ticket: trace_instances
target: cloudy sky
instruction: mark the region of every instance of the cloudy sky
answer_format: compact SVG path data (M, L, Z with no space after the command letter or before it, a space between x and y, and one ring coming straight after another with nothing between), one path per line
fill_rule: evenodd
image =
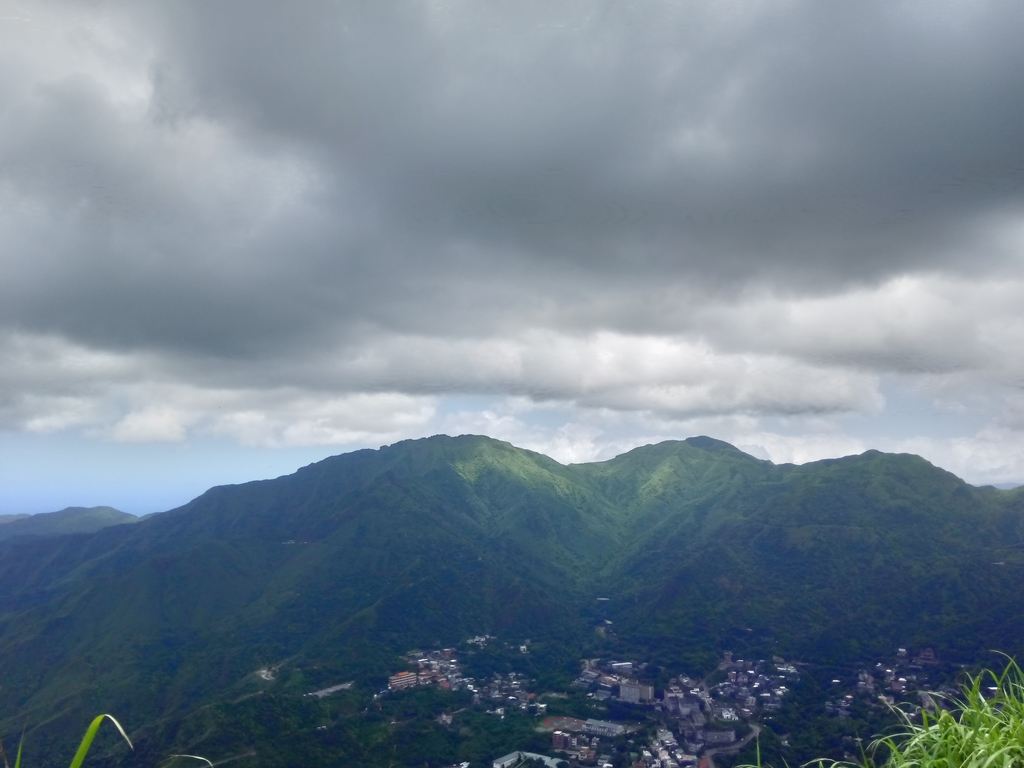
M857 3L786 0L397 0L390 2L73 3L3 0L0 4L0 513L107 503L138 514L174 507L211 485L282 474L329 454L442 432L489 434L570 462L603 459L642 443L708 433L774 462L799 462L875 449L915 452L977 484L1024 481L1024 3L981 0Z

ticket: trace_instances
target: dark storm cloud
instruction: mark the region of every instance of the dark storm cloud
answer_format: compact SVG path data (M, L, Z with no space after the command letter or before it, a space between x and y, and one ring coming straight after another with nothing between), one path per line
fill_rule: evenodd
M138 388L150 380L234 391L295 387L307 392L505 393L664 413L873 409L881 399L865 375L878 371L937 372L984 368L1012 334L1012 298L994 303L976 290L962 307L949 298L961 283L1019 277L1024 193L1024 6L1018 3L415 2L183 3L140 6L54 5L3 33L11 42L0 84L7 108L0 116L1 323L12 349L38 336L70 359L87 352L121 355L113 382ZM93 388L106 367L58 365L71 382L57 394L73 399L81 369ZM991 312L1000 334L977 329L967 308ZM26 403L26 385L9 383L7 402ZM762 377L760 394L742 382ZM658 358L650 366L631 347Z
M360 195L359 211L377 258L420 272L418 264L453 266L449 250L460 243L475 251L474 268L488 270L510 256L525 270L597 270L611 278L813 281L872 280L918 267L963 266L959 253L976 245L970 223L979 215L1019 206L1024 170L1019 128L1024 118L1024 55L1019 44L1023 9L1017 4L972 6L796 4L767 9L754 5L663 3L630 8L621 4L407 4L364 7L331 3L296 9L280 6L252 13L249 6L173 6L176 16L160 24L176 57L167 60L169 112L190 108L287 143L303 143L332 173L333 182Z

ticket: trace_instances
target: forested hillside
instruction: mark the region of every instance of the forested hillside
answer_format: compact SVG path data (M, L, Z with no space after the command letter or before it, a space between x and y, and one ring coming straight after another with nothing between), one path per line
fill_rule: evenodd
M57 762L67 739L97 711L114 712L154 750L199 751L265 737L229 735L231 718L188 731L169 724L195 721L200 708L344 678L367 692L381 688L409 647L453 645L482 634L537 643L536 671L558 677L594 648L639 649L660 665L694 671L724 648L823 660L858 658L902 642L929 645L944 657L970 660L989 647L1016 652L1024 635L1024 610L1017 599L1024 560L1024 493L972 487L917 457L876 453L798 466L771 464L707 437L643 447L606 462L569 466L489 438L440 436L330 458L278 479L212 489L180 509L93 533L0 540L0 733L10 735L27 724L41 760Z

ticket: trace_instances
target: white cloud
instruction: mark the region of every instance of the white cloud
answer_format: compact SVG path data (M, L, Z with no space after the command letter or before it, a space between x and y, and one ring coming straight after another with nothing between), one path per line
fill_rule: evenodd
M37 2L0 19L0 351L0 428L43 435L78 429L100 440L181 442L211 434L254 447L375 444L436 431L483 431L570 461L590 460L651 440L709 432L781 461L800 461L873 447L913 446L974 477L1024 475L1017 445L1024 420L1024 157L1020 134L1023 17L1015 6L988 2L937 15L927 4L830 6L796 1L778 4L411 3L367 8L314 2L299 7L232 3L121 7ZM924 416L899 419L882 386L892 376L959 430L958 436L932 434ZM447 412L449 402L471 395L488 401L479 411Z
M111 436L114 440L126 442L149 442L184 441L187 432L186 415L168 406L153 406L130 412L111 428Z
M208 429L211 433L231 436L246 445L273 446L347 445L378 445L421 434L431 423L435 414L435 398L394 393L360 393L346 396L314 397L304 393L291 393L291 397L279 397L277 401L261 410L239 410L213 418Z

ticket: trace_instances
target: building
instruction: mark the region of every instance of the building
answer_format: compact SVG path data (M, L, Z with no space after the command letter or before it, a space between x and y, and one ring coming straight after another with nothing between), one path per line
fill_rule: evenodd
M621 683L619 696L621 700L637 704L653 700L654 696L653 686L636 683Z
M388 686L390 690L399 690L416 686L419 682L417 673L405 671L389 677Z
M625 734L625 728L623 725L606 721L589 719L585 722L583 730L586 734L613 738Z
M926 648L916 657L912 661L917 664L937 664L938 660L934 650L930 648Z
M702 727L707 724L707 720L702 712L696 706L690 710L687 720L693 725L697 727Z
M561 731L555 731L552 735L552 747L556 750L568 750L570 747L570 741L571 737L568 733Z

